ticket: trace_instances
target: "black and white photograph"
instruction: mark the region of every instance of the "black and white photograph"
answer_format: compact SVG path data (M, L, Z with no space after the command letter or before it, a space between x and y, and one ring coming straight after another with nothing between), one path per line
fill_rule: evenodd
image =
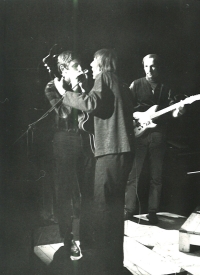
M0 111L1 115L0 200L0 270L3 275L200 275L200 66L200 0L0 0Z

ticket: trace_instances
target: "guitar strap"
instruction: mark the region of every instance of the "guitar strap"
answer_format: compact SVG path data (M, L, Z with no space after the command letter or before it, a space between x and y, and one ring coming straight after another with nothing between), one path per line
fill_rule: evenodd
M161 98L164 85L160 83L155 83L157 82L151 81L146 79L146 80L148 84L148 88L149 86L153 95L154 101L155 103L153 104L159 105L161 102Z
M163 88L163 86L165 85L161 84L158 95L155 93L154 95L156 98L156 104L159 105L161 101L161 99Z

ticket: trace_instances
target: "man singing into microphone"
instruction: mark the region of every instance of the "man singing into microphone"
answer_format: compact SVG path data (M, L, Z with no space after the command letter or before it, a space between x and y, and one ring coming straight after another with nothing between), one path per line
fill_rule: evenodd
M79 260L82 256L80 246L79 226L80 220L80 207L81 199L80 190L84 180L84 173L86 169L86 164L91 164L92 155L88 148L83 147L83 145L86 133L84 134L84 138L78 127L78 118L80 111L63 104L61 97L52 80L47 85L45 89L45 94L52 106L53 106L58 102L55 108L54 132L53 145L54 162L55 203L56 207L55 211L59 226L61 236L64 240L64 245L68 254L72 260ZM83 88L86 87L87 77L84 77L79 57L73 51L65 51L58 56L57 63L57 68L66 89L72 92L88 92ZM81 77L82 84L80 88L78 84L78 76Z

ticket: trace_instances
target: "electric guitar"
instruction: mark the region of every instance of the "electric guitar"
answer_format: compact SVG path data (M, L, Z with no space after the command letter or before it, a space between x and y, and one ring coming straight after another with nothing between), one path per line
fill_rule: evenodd
M140 137L147 129L151 128L155 128L157 124L153 123L152 120L166 113L174 110L177 108L182 106L182 104L190 104L194 102L195 101L200 100L200 94L196 94L198 95L191 96L179 102L156 112L158 105L155 105L149 108L147 111L143 112L137 112L133 113L134 121L133 119L134 132L136 137Z

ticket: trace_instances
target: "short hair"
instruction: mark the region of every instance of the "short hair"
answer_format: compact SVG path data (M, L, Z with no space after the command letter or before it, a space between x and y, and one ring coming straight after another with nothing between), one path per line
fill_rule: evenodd
M159 66L161 65L161 61L159 56L156 54L149 54L147 55L143 58L142 63L144 66L144 60L148 58L153 58L155 62L156 65Z
M102 49L95 52L94 57L94 58L98 58L99 64L99 66L103 73L104 72L113 72L115 73L117 69L117 55L115 51L111 49Z
M62 52L59 56L58 54L57 62L57 66L59 73L61 73L60 66L63 65L68 69L69 65L72 60L78 59L78 60L80 59L78 55L79 54L74 53L76 52L70 51L66 51Z

